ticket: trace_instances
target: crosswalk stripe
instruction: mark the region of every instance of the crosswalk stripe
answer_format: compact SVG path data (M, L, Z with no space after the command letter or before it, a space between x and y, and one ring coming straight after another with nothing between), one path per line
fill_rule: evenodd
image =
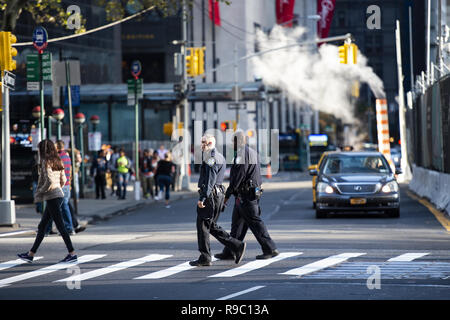
M266 266L272 263L288 258L300 255L303 252L288 252L284 253L280 253L278 256L265 260L259 260L253 261L239 267L217 274L208 277L231 277L239 275L258 269Z
M254 291L258 290L265 287L266 286L257 286L250 288L246 290L241 291L230 295L228 295L224 297L219 298L216 300L227 300L235 297L238 296Z
M64 279L53 281L56 282L79 281L86 280L104 275L122 270L142 264L149 262L161 260L173 256L171 255L152 254L144 257L123 262L106 267L77 275L72 276Z
M367 253L343 253L326 258L306 265L301 267L292 269L280 274L289 275L302 276L308 274L330 267L337 265L351 258L361 256Z
M13 267L17 265L21 265L22 264L27 263L27 262L21 259L18 259L9 261L1 263L0 264L0 271ZM36 261L41 259L44 257L34 257L33 261Z
M185 262L183 263L175 266L162 270L150 273L143 276L137 277L133 279L135 280L152 279L158 279L165 278L178 273L192 269L196 268L198 267L189 265L189 262ZM213 257L212 262L216 261L219 259Z
M408 253L386 260L389 262L407 262L412 261L419 258L429 254L430 253Z
M67 268L70 268L71 266L87 262L107 256L103 254L101 255L85 255L78 258L76 262L69 263L63 262L43 268L30 272L12 277L0 280L0 288L4 287L16 282L36 277Z

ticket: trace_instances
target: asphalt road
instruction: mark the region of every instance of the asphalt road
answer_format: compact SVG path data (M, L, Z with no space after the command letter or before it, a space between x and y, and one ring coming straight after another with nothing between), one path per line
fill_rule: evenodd
M176 201L167 210L162 203L152 204L136 211L101 222L72 237L79 259L79 264L69 267L56 263L66 255L64 243L58 235L45 238L37 254L41 259L31 264L17 264L15 253L28 251L34 240L34 236L19 236L0 238L0 300L19 299L44 299L197 300L369 300L382 300L448 300L450 296L450 235L427 208L408 196L406 186L401 187L401 217L397 219L380 214L340 214L319 220L315 219L309 180L268 184L262 200L262 216L281 254L275 259L256 261L254 257L262 252L251 232L246 239L248 244L244 259L238 266L231 261L215 261L211 267L188 268L187 262L198 257L195 223L195 198ZM218 223L229 231L231 218L231 206L221 216ZM221 244L211 237L212 252L216 253L222 250Z

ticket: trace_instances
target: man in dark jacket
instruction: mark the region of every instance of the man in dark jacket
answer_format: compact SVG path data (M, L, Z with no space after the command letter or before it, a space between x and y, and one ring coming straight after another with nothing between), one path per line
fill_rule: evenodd
M224 188L222 184L226 165L224 157L215 148L215 138L211 135L205 135L202 139L202 164L200 170L200 176L198 184L199 190L199 199L197 205L197 226L198 246L200 253L200 257L196 260L189 263L193 266L211 266L210 240L209 235L212 235L232 252L235 258L236 265L242 260L246 247L245 243L230 236L226 231L216 224L224 202Z
M234 137L235 153L235 157L230 172L230 183L225 196L225 205L230 197L234 195L236 200L232 216L231 236L243 241L249 227L262 248L263 254L256 256L256 259L268 259L277 256L279 253L274 242L271 238L265 225L261 217L261 209L258 203L262 193L261 185L262 181L257 152L248 146L246 136L241 132L237 132ZM233 254L225 247L223 252L214 256L222 260L234 259Z

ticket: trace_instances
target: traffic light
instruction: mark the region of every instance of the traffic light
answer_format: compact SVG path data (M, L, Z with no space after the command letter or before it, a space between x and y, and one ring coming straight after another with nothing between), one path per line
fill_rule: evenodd
M222 131L225 131L229 129L229 121L223 121L225 122L221 122L220 127Z
M1 71L6 70L11 71L16 69L16 61L12 59L17 55L17 50L11 45L17 42L17 38L10 32L6 32L2 31L0 34L0 63Z
M205 47L200 47L202 48L197 48L195 49L197 58L198 58L198 69L197 75L203 75L205 72Z
M352 43L351 45L350 43L350 49L352 58L352 62L353 64L357 64L357 52L358 48L356 44Z
M338 49L339 49L339 53L340 63L343 64L347 64L348 62L348 50L349 44L344 44L343 46L339 46Z
M194 56L195 56L193 48L186 48L186 54L185 58L186 68L186 72L188 76L194 77L196 72L196 69L194 69Z

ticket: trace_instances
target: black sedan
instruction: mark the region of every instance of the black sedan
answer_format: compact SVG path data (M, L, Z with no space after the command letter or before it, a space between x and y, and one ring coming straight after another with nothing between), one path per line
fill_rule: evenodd
M380 152L331 152L326 155L319 170L313 169L309 171L310 175L317 176L316 191L316 218L325 218L329 212L364 211L382 211L391 217L398 218L400 214L400 198L399 187L394 175L402 173L398 168L394 174L386 159Z

